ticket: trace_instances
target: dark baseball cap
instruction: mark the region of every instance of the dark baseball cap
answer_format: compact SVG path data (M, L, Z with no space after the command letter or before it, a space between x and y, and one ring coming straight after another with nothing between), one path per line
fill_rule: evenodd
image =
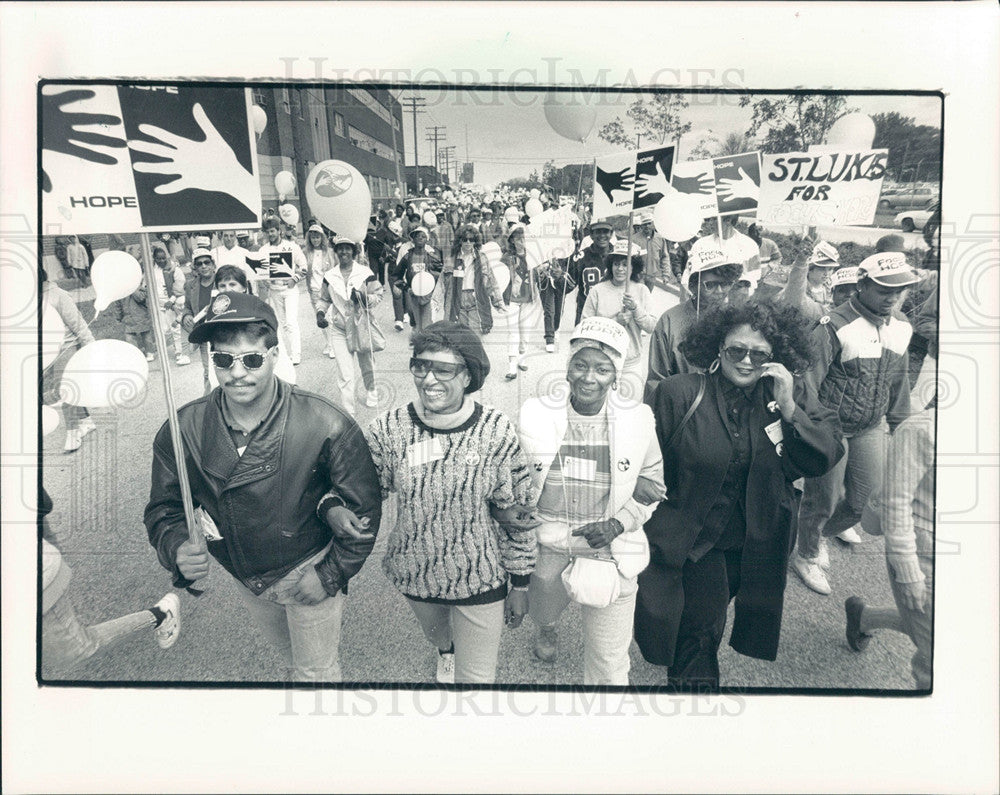
M269 305L254 295L239 293L220 293L213 298L204 317L196 323L189 335L189 341L193 344L200 344L206 342L214 329L222 325L245 324L256 322L264 322L277 333L278 325L274 311Z

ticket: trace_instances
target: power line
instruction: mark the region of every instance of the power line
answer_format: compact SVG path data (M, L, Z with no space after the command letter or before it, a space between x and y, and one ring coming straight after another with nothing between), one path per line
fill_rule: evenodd
M435 126L425 128L427 131L427 140L433 143L434 147L434 169L440 174L440 163L438 153L438 145L439 141L447 140L444 132L446 128L442 126L435 125Z
M414 154L416 181L416 186L418 190L420 186L418 145L417 136L417 115L426 112L419 109L426 105L426 99L422 97L411 97L401 103L409 106L407 109L412 113L414 144Z

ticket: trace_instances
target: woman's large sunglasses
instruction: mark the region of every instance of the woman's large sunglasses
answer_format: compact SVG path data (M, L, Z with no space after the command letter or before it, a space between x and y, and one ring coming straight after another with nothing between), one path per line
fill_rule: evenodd
M742 363L749 354L751 364L755 367L760 367L771 360L771 353L763 351L749 349L747 346L734 345L724 348L722 351L730 361L735 364Z
M224 352L214 351L210 354L214 368L225 370L231 369L237 360L241 362L242 366L249 371L259 370L264 364L266 358L266 354L257 352L251 352L240 354L232 354Z
M429 372L433 372L437 381L449 381L453 379L464 369L464 365L460 364L439 362L415 357L411 357L409 364L409 368L412 375L416 378L422 379L426 377Z

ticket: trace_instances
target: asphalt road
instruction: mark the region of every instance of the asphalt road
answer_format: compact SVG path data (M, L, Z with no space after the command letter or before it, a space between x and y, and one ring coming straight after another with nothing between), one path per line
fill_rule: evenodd
M146 539L141 517L149 492L150 450L153 437L166 415L160 360L153 364L145 393L126 409L93 411L98 428L75 454L63 454L64 427L44 438L44 484L56 503L50 522L66 537L61 550L74 572L70 592L80 618L89 625L152 605L172 586ZM892 605L881 540L870 537L855 551L838 543L831 544L833 594L822 597L809 590L790 572L779 658L773 664L742 657L724 644L721 655L722 685L729 687L912 689L908 663L914 648L906 636L886 631L877 635L862 655L849 650L844 636L844 598L855 593L873 605ZM217 563L204 583L209 590L199 598L180 593L183 619L181 638L171 650L160 651L150 631L136 634L80 665L68 678L85 681L148 682L280 682L279 660L239 604L234 581ZM383 576L380 563L390 527L384 525L374 552L351 586L343 621L341 659L346 682L432 683L435 656L403 599ZM530 652L534 628L529 620L502 637L497 683L578 684L583 680L580 610L571 604L559 624L559 658L552 664L539 663ZM537 347L529 353L529 370L512 383L503 380L507 356L501 323L485 340L494 368L480 397L516 419L519 403L559 377L565 365L565 352L545 353L539 331ZM367 409L359 398L357 420L364 426L379 412L414 397L408 369L408 334L392 330L391 304L385 300L375 312L389 344L375 359L381 407ZM300 303L304 361L297 369L299 386L329 396L335 392L335 362L321 355L323 341L304 294ZM201 366L196 360L181 369L170 363L175 395L181 404L201 395ZM665 670L644 662L633 643L631 681L635 685L665 684ZM97 337L121 337L121 328L104 316L93 326ZM567 297L561 340L567 340L575 306L575 293ZM657 292L655 303L664 310L674 299ZM79 294L86 318L92 315L84 293ZM395 507L389 502L384 514L390 522Z

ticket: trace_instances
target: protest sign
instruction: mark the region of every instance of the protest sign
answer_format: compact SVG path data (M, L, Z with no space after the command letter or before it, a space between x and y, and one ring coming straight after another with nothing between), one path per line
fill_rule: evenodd
M274 279L285 279L293 277L293 270L292 255L291 251L272 251L269 255L269 278Z
M796 152L763 156L760 198L757 216L761 224L824 225L863 225L873 223L888 158L888 149L873 149L832 152Z
M700 202L700 208L703 218L713 217L718 214L718 206L716 194L714 171L714 165L711 159L680 162L674 164L671 179L671 184L679 193L696 197Z
M667 146L608 155L596 159L593 210L592 216L594 220L616 215L625 215L636 209L654 206L670 189L670 181L674 152L674 146Z
M43 83L39 89L42 208L45 225L58 225L62 233L91 233L112 230L156 232L211 227L221 229L260 225L261 200L254 133L249 113L250 97L248 88L226 86Z
M757 209L760 187L760 152L752 152L723 157L712 158L718 210L718 215L727 215L745 212L753 212Z

